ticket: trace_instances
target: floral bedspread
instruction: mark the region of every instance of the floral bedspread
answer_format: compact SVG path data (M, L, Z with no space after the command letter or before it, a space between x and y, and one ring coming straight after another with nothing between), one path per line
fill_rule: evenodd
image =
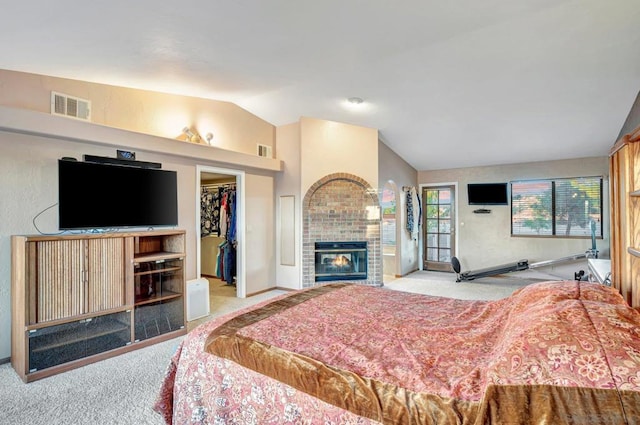
M156 407L168 423L229 424L449 424L522 423L631 424L640 422L640 314L629 307L614 289L592 283L570 281L534 283L499 301L468 301L400 292L358 285L328 285L294 293L202 325L189 334L171 361Z

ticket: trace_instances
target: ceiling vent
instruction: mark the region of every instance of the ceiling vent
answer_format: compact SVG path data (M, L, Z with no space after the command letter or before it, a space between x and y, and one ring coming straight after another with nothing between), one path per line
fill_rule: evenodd
M267 145L258 144L257 147L257 155L261 157L272 158L272 147Z
M52 91L51 94L51 114L64 116L87 121L91 121L91 103L89 100L83 99Z

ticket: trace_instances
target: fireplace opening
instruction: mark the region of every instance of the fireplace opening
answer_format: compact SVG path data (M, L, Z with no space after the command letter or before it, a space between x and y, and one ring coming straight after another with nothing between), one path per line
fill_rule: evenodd
M367 280L367 242L354 241L356 242L315 242L315 281L356 280Z

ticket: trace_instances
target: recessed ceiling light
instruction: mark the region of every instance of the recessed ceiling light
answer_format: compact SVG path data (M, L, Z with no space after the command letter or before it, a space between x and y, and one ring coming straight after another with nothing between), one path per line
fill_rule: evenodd
M351 97L347 99L350 104L358 105L363 103L365 101L361 98L357 97Z

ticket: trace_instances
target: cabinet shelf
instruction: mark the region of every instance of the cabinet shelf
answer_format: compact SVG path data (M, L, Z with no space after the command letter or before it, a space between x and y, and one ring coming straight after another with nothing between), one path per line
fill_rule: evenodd
M60 337L59 335L55 335L55 340L47 344L40 345L36 348L31 349L32 354L70 345L75 343L88 341L92 339L130 330L130 325L113 320L109 322L104 322L97 326L85 335L81 336L77 334L72 334ZM43 336L46 337L50 337L53 335ZM35 336L34 338L40 338L42 337Z
M148 304L172 299L177 298L182 296L183 294L169 291L162 291L164 292L160 295L155 294L149 297L143 297L145 298L140 297L136 298L135 306Z
M140 272L136 272L135 271L134 276L138 276L154 274L163 273L174 271L181 270L181 267L168 267L166 268L159 269L153 270L149 270Z

